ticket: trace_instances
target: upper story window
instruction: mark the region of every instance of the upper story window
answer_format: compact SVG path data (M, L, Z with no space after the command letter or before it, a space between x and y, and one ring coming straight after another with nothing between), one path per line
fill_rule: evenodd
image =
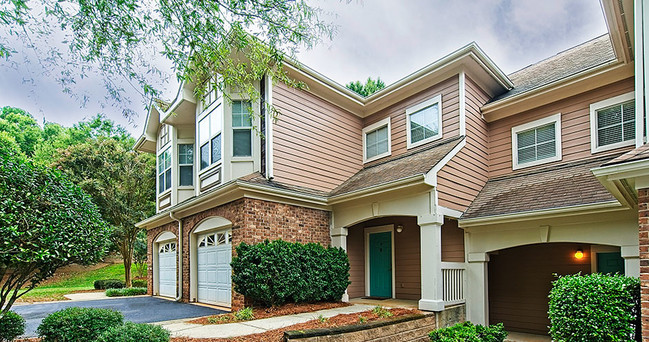
M179 144L178 147L179 178L179 186L193 186L193 144Z
M407 135L407 148L411 148L442 138L442 109L441 94L433 98L412 107L406 109Z
M203 109L207 109L211 104L215 103L218 98L219 100L219 94L214 80L212 80L206 85L205 94L203 97L202 103L202 107Z
M635 144L636 125L634 93L632 92L594 103L590 105L591 129L591 152L594 153L631 145Z
M219 104L219 106L205 115L199 120L198 129L200 156L200 168L201 170L221 160L222 121L223 111L223 106Z
M561 160L561 114L559 113L532 122L517 126L512 128L512 143L513 169L517 169L541 164L549 162Z
M159 139L159 147L163 147L164 146L170 141L169 126L165 124L161 124L160 128Z
M390 127L390 116L363 129L363 136L364 162L368 162L382 158L391 154Z
M167 148L165 151L158 155L158 193L162 193L171 188L171 149Z
M235 157L252 156L252 118L249 110L251 106L250 101L232 101L232 118L233 140L233 156Z

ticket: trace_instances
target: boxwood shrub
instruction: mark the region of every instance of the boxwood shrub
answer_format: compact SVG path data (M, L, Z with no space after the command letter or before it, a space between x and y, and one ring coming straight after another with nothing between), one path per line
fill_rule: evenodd
M563 276L554 281L549 297L550 336L556 341L629 341L639 338L640 328L640 283L637 278L627 277L620 275L608 275L596 273L588 275L573 275Z
M96 280L94 283L94 288L98 290L102 290L114 288L124 288L125 284L123 280L115 279L103 279L101 280Z
M168 342L170 339L170 335L169 331L159 326L148 324L138 324L130 322L127 322L123 325L112 327L103 332L96 340L96 342L139 342L143 341L152 342Z
M349 278L350 265L347 255L343 249L332 247L326 248L319 244L313 243L290 243L282 240L270 241L266 240L262 243L251 245L242 242L236 249L237 256L231 262L235 290L256 304L268 306L275 305L280 305L290 302L298 303L302 302L339 301L350 283Z
M133 288L118 288L120 289L115 288L107 289L105 293L108 297L130 296L143 295L147 293L147 289L145 288L131 287Z
M122 325L123 321L123 315L119 312L106 309L73 307L55 312L45 317L37 329L38 335L42 338L41 342L71 342L92 341L104 332L110 328Z
M503 342L508 334L504 329L503 323L488 326L474 325L470 322L463 322L450 327L435 330L429 333L430 340L436 342L453 342L457 341L474 342Z
M133 287L137 287L146 288L147 286L147 280L141 280L135 279L137 280L132 280L132 285Z
M0 317L0 342L12 341L20 335L24 334L25 330L25 320L18 314L12 311L9 311Z

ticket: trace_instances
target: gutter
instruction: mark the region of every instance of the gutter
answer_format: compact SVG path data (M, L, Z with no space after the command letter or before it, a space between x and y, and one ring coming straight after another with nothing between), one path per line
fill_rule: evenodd
M174 220L178 222L178 236L177 234L178 240L177 249L178 259L177 264L178 276L177 287L178 287L177 291L177 295L175 299L176 302L180 302L182 299L182 283L183 285L182 276L182 266L183 244L183 238L182 220L181 220L174 216L173 212L169 211L169 217Z

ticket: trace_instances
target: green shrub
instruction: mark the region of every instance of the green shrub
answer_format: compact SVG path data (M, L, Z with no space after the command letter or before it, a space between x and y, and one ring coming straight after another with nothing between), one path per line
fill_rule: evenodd
M132 285L133 287L137 287L146 288L148 284L147 281L148 280L132 280Z
M101 280L96 280L94 283L94 288L100 290L102 290L114 288L122 288L126 287L124 281L117 279L105 279Z
M131 288L115 288L107 289L105 293L108 297L130 296L143 295L147 293L147 288L133 287Z
M640 323L640 283L637 278L627 277L620 275L606 275L597 273L588 275L572 275L559 277L553 284L549 297L550 336L557 341L626 341L633 340L639 337Z
M157 325L145 324L138 324L130 322L127 322L123 325L112 327L101 334L96 340L96 342L139 342L143 341L152 342L168 342L170 339L170 335L169 331Z
M385 308L381 306L377 306L373 308L372 313L376 315L381 318L388 318L393 316L392 312Z
M234 317L239 321L243 321L250 320L254 319L254 316L252 307L246 307L244 308L239 310L234 313Z
M18 314L12 311L7 311L0 319L0 341L12 341L20 335L24 334L25 330L25 320Z
M271 242L267 241L254 245L242 243L236 248L237 255L232 262L233 275L232 279L235 285L235 290L242 294L255 303L268 306L284 304L288 302L296 302L339 301L350 283L349 278L349 271L350 267L347 255L343 249L331 247L325 248L319 244L311 243L304 244L298 243L291 243L280 240Z
M110 328L122 325L123 321L123 315L119 312L107 309L87 308L72 307L55 312L45 317L37 329L38 335L42 338L42 342L74 342L91 341Z
M504 329L503 323L499 323L495 325L486 326L478 325L474 325L470 322L466 322L462 323L459 323L453 326L436 330L429 333L430 340L437 342L453 342L457 341L474 342L503 342L508 334Z

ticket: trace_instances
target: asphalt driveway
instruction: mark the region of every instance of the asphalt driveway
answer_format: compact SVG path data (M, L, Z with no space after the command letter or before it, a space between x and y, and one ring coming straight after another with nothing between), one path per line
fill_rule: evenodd
M53 303L34 304L13 306L11 310L21 315L26 320L26 328L25 337L32 337L36 336L36 330L42 319L51 313L70 307L86 307L110 309L122 312L125 320L137 323L149 323L189 318L199 317L224 313L224 311L207 307L192 304L178 303L174 301L152 297L126 297L122 298L81 301L69 302L71 301L64 301Z

